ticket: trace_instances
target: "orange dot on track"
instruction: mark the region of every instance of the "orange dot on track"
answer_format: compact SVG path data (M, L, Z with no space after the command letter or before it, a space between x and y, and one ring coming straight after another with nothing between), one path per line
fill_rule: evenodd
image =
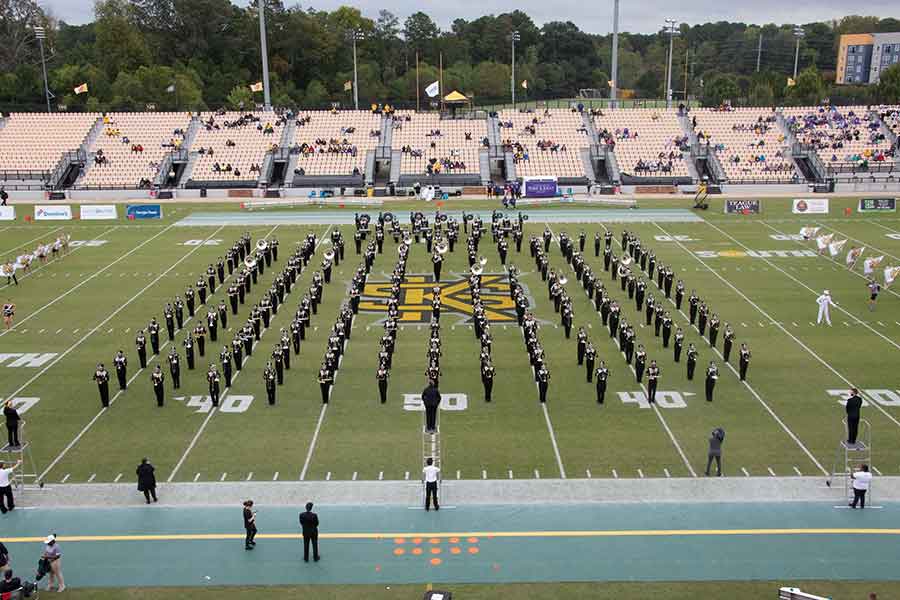
M401 548L396 548L393 550L393 554L399 556L405 554L405 549Z
M414 538L410 541L412 541L412 543L417 545L422 543L422 538Z
M402 544L406 542L405 538L395 538L394 541L395 544Z
M430 564L436 566L441 564L442 560L439 558L433 558L430 560Z
M440 548L434 547L436 548L431 548L430 552L433 554L438 555L436 554L441 554L442 551L441 548Z
M449 537L449 542L454 544L459 543L460 539L457 537L451 537L450 539Z
M452 547L450 550L451 553L455 555L457 555L461 553L461 549L458 547Z
M473 544L478 542L478 538L474 537L470 537L466 539L468 543L473 543Z
M421 555L423 552L424 551L420 548L413 548L411 552L412 552L413 555Z
M469 547L468 549L468 553L472 554L476 554L479 553L479 548L477 547Z
M430 544L440 544L441 542L442 541L438 538L430 538L429 541Z

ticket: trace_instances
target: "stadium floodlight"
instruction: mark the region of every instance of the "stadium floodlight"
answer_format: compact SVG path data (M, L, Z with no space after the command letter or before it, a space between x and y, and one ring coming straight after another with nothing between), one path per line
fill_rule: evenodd
M357 54L357 41L362 41L365 37L364 33L359 29L355 29L347 33L348 40L349 38L352 43L353 67L353 88L354 104L355 110L359 110L358 87Z
M667 109L671 108L672 100L672 88L671 84L672 72L673 48L673 41L676 34L675 26L677 22L673 19L665 19L666 29L670 39L667 62L666 89L666 105Z
M258 0L259 23L260 31L260 41L263 75L264 101L265 110L271 110L270 84L267 51L266 29L265 18L265 5L264 0Z
M805 36L805 32L801 25L795 25L793 32L793 34L796 39L795 57L793 75L793 79L796 80L798 71L799 53L799 48L801 39Z
M516 107L516 98L515 69L515 43L521 40L519 31L515 30L511 33L510 39L511 37L511 99L514 110Z
M40 50L45 95L47 108L47 113L51 112L50 99L50 93L49 89L46 65L45 55L43 42L46 38L46 32L44 26L33 26L35 36L38 41Z
M611 57L612 68L610 84L610 92L611 108L617 107L617 88L618 66L618 39L619 17L619 0L614 0L613 32L612 45L612 59Z

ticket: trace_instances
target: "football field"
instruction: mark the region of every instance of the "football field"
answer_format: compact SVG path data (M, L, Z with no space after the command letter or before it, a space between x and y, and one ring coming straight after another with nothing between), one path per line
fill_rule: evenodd
M875 277L887 266L900 266L900 220L896 213L858 213L856 199L836 199L825 215L792 215L789 199L764 200L761 215L725 215L718 199L704 212L691 212L688 200L642 201L639 209L529 208L521 254L511 242L508 261L518 266L536 318L551 377L547 404L541 405L499 254L488 233L482 238L484 301L491 310L495 377L493 402L485 403L479 372L479 343L473 334L463 231L455 251L445 255L442 280L441 441L444 480L703 477L709 432L718 426L726 430L724 470L729 477L822 475L832 470L842 434L843 400L852 385L863 390L875 473L900 476L900 289L885 288L871 311L861 260L850 270L843 259L850 247L866 247L862 257L885 256ZM398 256L390 234L375 260L328 405L322 403L316 377L329 334L360 258L353 250L353 208L246 213L233 206L166 206L166 219L145 223L124 221L0 225L0 258L13 257L65 231L75 240L69 255L45 265L35 264L16 286L0 281L0 296L17 304L14 329L0 332L0 396L20 406L40 479L50 483L131 482L140 457L150 456L162 481L417 480L423 455L418 395L424 386L430 313L431 259L423 244L411 248L387 402L379 403L375 377L384 312L380 302ZM182 358L182 386L173 391L165 359L171 345L162 326L160 352L140 371L134 336L190 285L246 230L256 240L279 238L280 260L267 268L236 317L229 314L229 329L241 325L295 247L310 232L325 240L337 228L343 233L347 249L278 392L275 406L267 405L262 373L281 328L286 328L328 245L321 245L216 409L207 399L206 369L233 334L221 332L192 371L185 368L182 330L173 341ZM648 287L700 352L696 376L687 380L684 355L679 363L603 266L593 250L594 233L611 231L616 255L624 228L633 233L684 281L687 297L694 289L723 323L715 349L688 321L687 298L679 311L651 281ZM586 232L585 258L661 370L657 404L652 405L559 249L558 235ZM528 249L528 238L547 228L553 232L549 265L567 276L577 328L582 326L611 372L605 404L598 404L583 367L577 366L575 334L568 340ZM848 243L834 259L797 235L803 226L816 226ZM92 374L99 361L113 372L111 407L102 410ZM166 376L166 406L157 408L148 374L161 359ZM111 361L119 348L129 357L129 389L118 393ZM816 298L826 288L833 295L832 326L816 325ZM704 371L711 359L720 367L713 403L704 398ZM434 207L402 203L384 205L407 226L410 209L432 216ZM737 349L744 342L753 353L746 382L739 381ZM450 201L444 209L491 212L495 205L479 201ZM729 365L721 356L725 322L737 335ZM221 285L209 302L225 298ZM375 217L379 209L359 209Z

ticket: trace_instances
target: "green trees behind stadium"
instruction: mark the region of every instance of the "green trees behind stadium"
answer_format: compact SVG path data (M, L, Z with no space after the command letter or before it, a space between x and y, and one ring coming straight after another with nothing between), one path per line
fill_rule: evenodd
M522 11L452 21L448 29L441 29L427 13L417 12L403 20L387 11L367 17L347 5L332 11L288 7L280 0L267 0L273 104L324 108L333 101L349 103L353 94L344 90L344 83L352 78L352 60L347 41L348 32L359 28L366 36L359 44L359 94L361 103L389 101L400 106L413 106L416 96L416 58L418 54L421 88L437 78L438 57L443 57L445 90L458 89L482 105L509 101L510 31L518 30L516 82L528 79L528 90L517 87L519 99L571 98L587 87L607 96L612 36L586 33L571 22L550 22L539 26ZM236 6L228 0L96 0L94 22L73 27L46 14L34 0L7 0L0 4L0 38L11 41L0 45L0 110L40 109L43 95L38 47L29 24L44 24L48 29L47 51L50 86L58 103L71 110L144 109L150 104L161 110L215 108L261 100L261 94L252 94L247 86L261 79L256 6ZM794 41L791 24L756 26L725 22L683 26L674 46L673 87L679 101L686 95L712 104L727 98L738 104L802 103L818 96L859 101L897 101L897 82L870 88L833 86L837 39L841 33L900 30L898 20L851 16L832 23L806 23L797 86L789 88L784 84L793 67ZM620 87L640 98L662 98L668 38L660 32L653 34L625 34L620 37ZM760 33L763 38L761 71L755 72ZM72 90L86 81L90 93L76 96Z

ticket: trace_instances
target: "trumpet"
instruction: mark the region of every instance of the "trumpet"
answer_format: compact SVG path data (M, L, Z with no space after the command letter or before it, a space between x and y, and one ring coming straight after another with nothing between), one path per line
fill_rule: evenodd
M482 267L487 264L488 260L486 257L482 256L479 261L479 262Z
M449 246L447 242L441 241L435 247L436 252L440 254L444 254L449 251Z
M478 265L476 265L471 267L471 271L472 275L476 276L480 276L483 272L483 267Z
M253 270L256 266L256 260L251 256L247 256L244 261L244 265L249 269Z
M630 255L625 254L620 261L620 265L627 267L633 262L633 260Z
M557 280L559 284L563 286L567 284L568 283L568 279L563 275L561 275Z
M268 247L268 244L266 240L262 239L260 239L259 241L258 239L256 246L257 250L261 251L265 251Z
M326 261L330 261L334 258L335 254L334 249L330 249L325 252L323 256Z

